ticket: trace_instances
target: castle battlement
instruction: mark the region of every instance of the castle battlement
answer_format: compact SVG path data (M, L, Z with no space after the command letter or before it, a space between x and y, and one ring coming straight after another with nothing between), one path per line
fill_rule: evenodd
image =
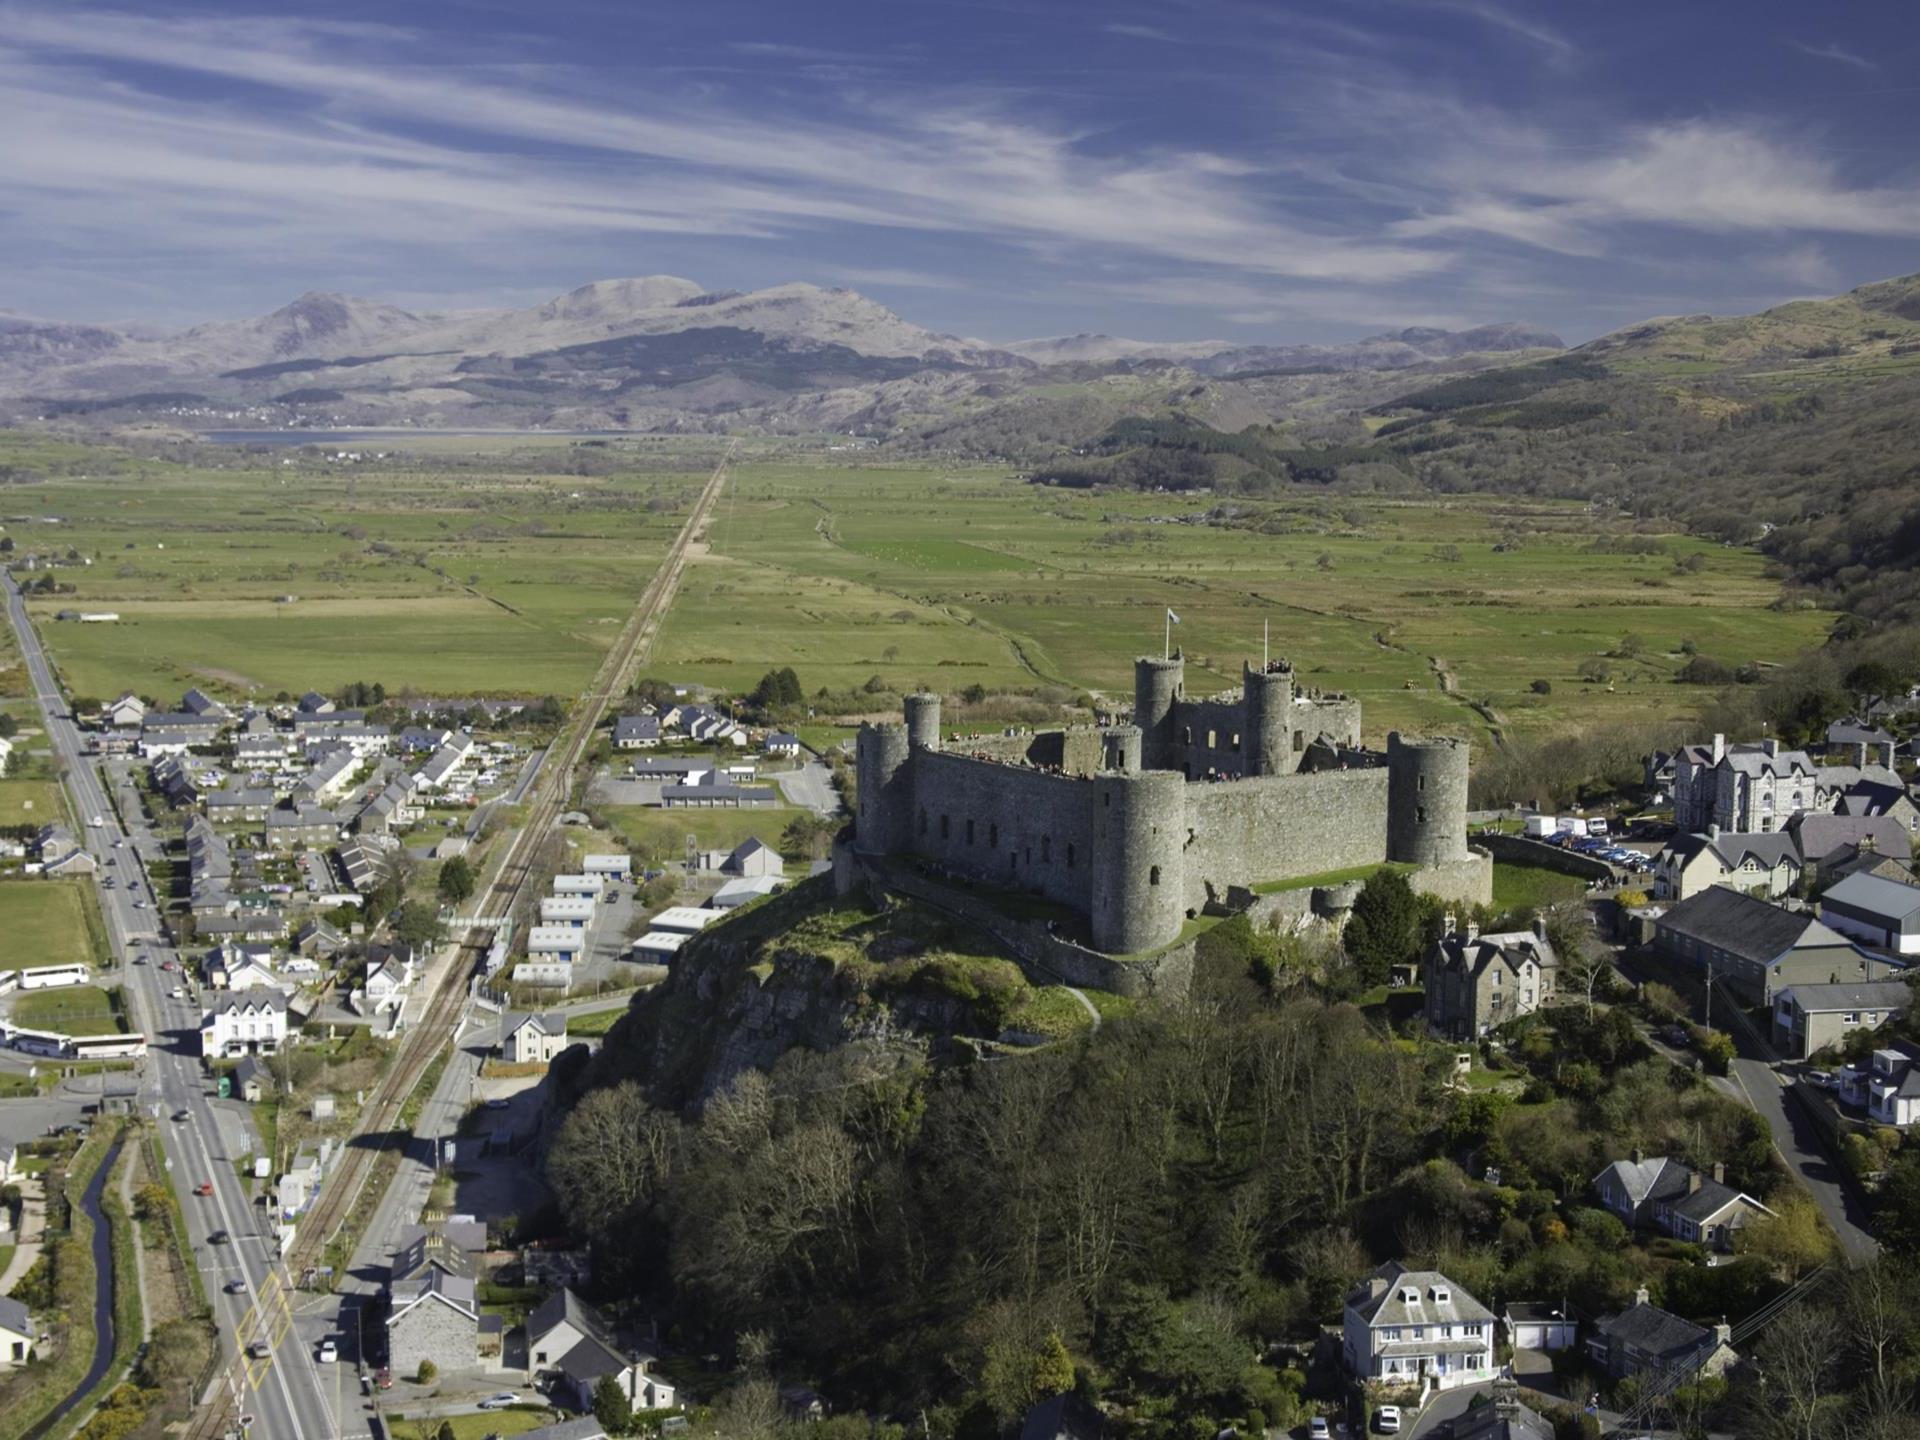
M869 856L912 856L999 887L1027 890L1086 915L1096 947L1112 955L1167 946L1209 900L1269 882L1392 860L1438 869L1465 861L1468 748L1464 740L1389 737L1385 753L1360 749L1360 703L1347 697L1295 694L1287 661L1245 668L1240 691L1193 702L1184 697L1184 661L1178 655L1137 660L1133 724L942 740L938 696L908 696L904 725L863 726L857 741L859 790L854 849Z

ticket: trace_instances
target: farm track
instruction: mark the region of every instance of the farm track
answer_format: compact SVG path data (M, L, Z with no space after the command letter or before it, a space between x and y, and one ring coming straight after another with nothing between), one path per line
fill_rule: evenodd
M738 441L722 455L658 570L643 591L619 637L552 748L539 776L531 810L502 857L492 880L478 893L473 914L493 916L514 914L545 838L570 800L573 776L610 704L627 689L633 670L649 652L677 591L684 569L723 489ZM408 1141L400 1116L438 1055L451 1043L468 995L470 980L494 940L491 928L471 930L444 968L421 1023L402 1036L393 1062L367 1102L335 1172L325 1184L275 1276L276 1285L291 1291L293 1278L316 1265L354 1213L381 1157ZM188 1440L206 1440L224 1434L234 1415L232 1403L204 1405L188 1433ZM365 1214L377 1208L379 1195L371 1195Z

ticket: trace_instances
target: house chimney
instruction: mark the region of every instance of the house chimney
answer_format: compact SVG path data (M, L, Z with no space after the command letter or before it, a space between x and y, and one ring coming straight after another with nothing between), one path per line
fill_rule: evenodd
M1710 822L1707 827L1707 834L1710 841L1717 841L1721 833L1721 827L1716 823Z
M1852 743L1850 747L1853 765L1864 768L1868 762L1867 758L1868 746L1866 742L1861 741Z
M1711 750L1711 761L1717 765L1725 757L1725 734L1717 733L1713 735Z
M1466 939L1471 942L1476 939L1479 933L1479 927L1477 921L1471 918L1467 921L1465 931Z
M1725 1169L1724 1164L1720 1162L1715 1162L1711 1168L1712 1178L1717 1184L1725 1184Z
M1536 940L1544 944L1547 940L1547 926L1544 917L1536 916L1531 923L1531 930Z
M1731 1326L1723 1320L1714 1327L1715 1338L1717 1346L1731 1346Z
M1637 1146L1630 1149L1630 1162L1637 1165L1643 1162L1643 1151Z
M1762 741L1763 753L1770 758L1778 756L1779 751L1779 740L1775 737L1769 737Z
M1644 1285L1637 1288L1635 1292L1635 1305L1645 1305L1650 1303L1649 1292Z
M1688 1176L1687 1191L1689 1195L1697 1193L1701 1187L1703 1178L1699 1170L1689 1170Z
M1444 916L1444 932L1448 937L1458 933L1455 912L1447 911Z

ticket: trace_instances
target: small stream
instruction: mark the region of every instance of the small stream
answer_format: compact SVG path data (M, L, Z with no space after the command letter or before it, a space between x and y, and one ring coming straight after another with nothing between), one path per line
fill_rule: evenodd
M114 1321L114 1280L110 1229L101 1207L103 1194L123 1146L116 1140L81 1197L80 1208L93 1222L91 1245L97 1278L93 1320L95 1354L90 1368L73 1389L50 1414L23 1435L22 1440L37 1440L70 1414L113 1365L115 1346Z

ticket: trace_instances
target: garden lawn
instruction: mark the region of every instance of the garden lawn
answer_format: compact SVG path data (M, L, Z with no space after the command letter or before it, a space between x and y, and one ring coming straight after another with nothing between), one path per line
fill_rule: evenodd
M1542 867L1497 862L1493 868L1493 905L1496 910L1545 909L1557 904L1581 899L1586 894L1586 883L1578 877Z

